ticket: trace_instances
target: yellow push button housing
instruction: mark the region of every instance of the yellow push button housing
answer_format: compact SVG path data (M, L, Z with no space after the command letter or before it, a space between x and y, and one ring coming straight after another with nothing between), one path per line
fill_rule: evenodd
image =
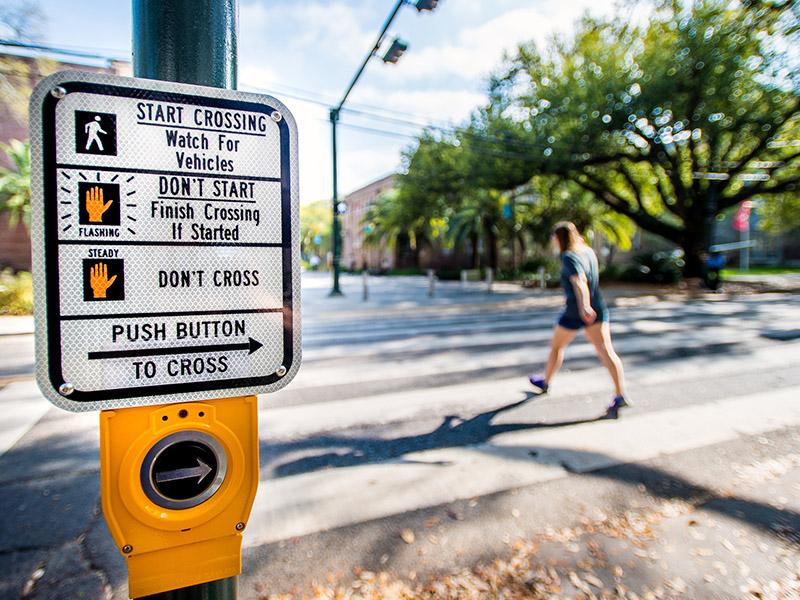
M102 504L105 518L117 546L128 560L129 594L134 598L238 575L241 571L241 551L242 533L247 523L259 480L259 458L257 424L257 397L248 396L197 402L102 411L100 416L101 472Z

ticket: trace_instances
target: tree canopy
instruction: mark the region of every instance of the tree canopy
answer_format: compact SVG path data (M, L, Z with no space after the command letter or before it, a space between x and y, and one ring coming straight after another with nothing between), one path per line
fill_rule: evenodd
M560 190L563 212L580 221L587 199L680 246L685 251L687 276L697 274L717 215L746 199L759 198L765 206L781 206L784 213L797 203L800 175L800 81L797 67L798 17L790 1L671 0L655 2L647 22L583 17L570 37L556 38L542 49L531 41L506 60L489 81L488 102L464 126L443 134L427 131L408 155L397 199L404 210L424 219L431 215L450 217L471 204L488 221L494 220L490 198L511 194L521 186ZM595 208L592 217L602 219L605 211ZM495 227L490 221L482 229L485 235Z

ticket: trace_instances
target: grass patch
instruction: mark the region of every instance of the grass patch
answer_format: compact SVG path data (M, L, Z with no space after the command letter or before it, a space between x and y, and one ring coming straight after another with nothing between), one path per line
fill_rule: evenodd
M742 275L772 275L795 274L800 274L800 267L753 267L748 270L736 269L723 269L721 273L723 277L726 277Z
M21 271L15 274L9 269L5 269L0 274L0 315L27 315L32 314L33 306L33 290L32 277L30 272Z

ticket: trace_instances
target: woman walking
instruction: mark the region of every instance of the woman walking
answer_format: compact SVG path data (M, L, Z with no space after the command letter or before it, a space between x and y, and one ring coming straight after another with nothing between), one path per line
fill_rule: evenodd
M560 279L566 298L566 306L555 327L544 376L529 375L529 381L543 393L547 392L554 376L562 364L565 349L574 338L580 329L585 327L585 335L594 346L601 361L608 370L615 386L615 396L607 411L608 416L616 418L621 408L629 405L625 397L623 364L612 346L608 310L599 288L599 270L596 255L584 241L574 224L570 222L561 222L555 226L551 240L558 249L561 259L561 270Z

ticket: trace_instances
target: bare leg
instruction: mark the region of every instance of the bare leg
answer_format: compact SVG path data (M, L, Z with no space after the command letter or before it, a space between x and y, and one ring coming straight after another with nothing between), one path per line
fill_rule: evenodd
M611 341L610 325L607 321L586 327L586 335L589 340L594 346L601 361L608 370L614 383L617 396L625 396L625 387L624 372L622 362L620 358L615 351Z
M556 324L553 334L550 351L544 377L546 385L550 385L551 381L563 362L564 350L569 343L573 340L578 331L565 328Z

